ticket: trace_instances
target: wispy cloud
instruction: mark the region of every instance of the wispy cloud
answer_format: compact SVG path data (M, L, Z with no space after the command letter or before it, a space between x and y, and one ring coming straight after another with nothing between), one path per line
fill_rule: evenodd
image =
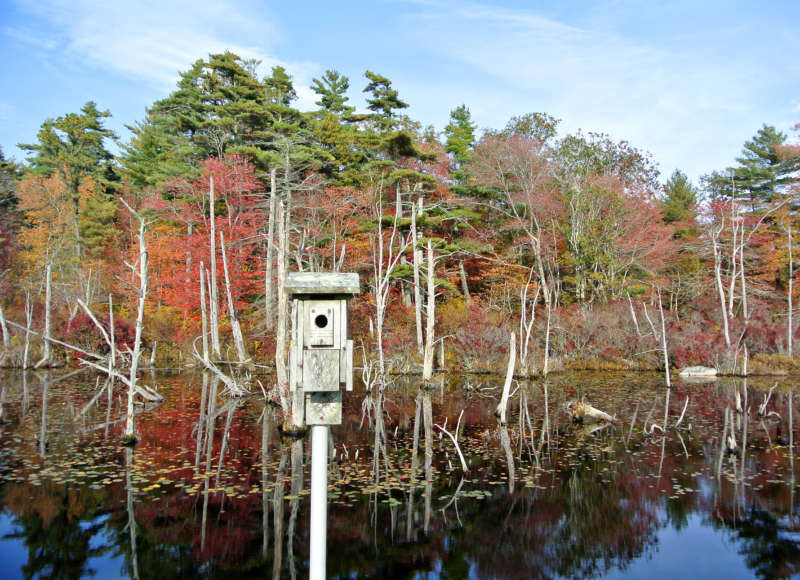
M266 68L278 64L304 71L310 68L309 63L285 63L269 54L279 33L261 7L249 4L249 0L222 0L212 3L199 3L186 0L172 1L145 0L132 3L108 2L93 0L41 0L37 2L21 4L19 9L27 11L47 24L54 35L45 41L21 30L8 31L14 38L31 43L38 43L39 48L54 52L62 50L70 57L103 69L145 82L161 90L173 89L179 72L188 69L192 62L211 53L230 50L243 57L261 59Z
M591 26L565 23L530 10L510 9L479 3L413 3L407 16L414 24L417 39L448 59L481 77L464 82L464 101L485 114L483 121L490 126L501 126L510 115L543 110L563 119L565 130L604 131L653 152L668 172L677 165L697 175L704 170L702 162L725 163L734 151L720 149L719 144L732 127L713 124L732 114L744 118L752 114L750 100L757 85L753 76L762 74L732 61L709 62L689 48L650 42L646 36L634 37L615 32L613 26ZM685 139L693 139L698 146L707 141L707 160L699 160L696 153L684 154ZM469 85L478 82L485 84L475 94L479 102L472 102ZM689 127L695 132L690 136L686 134Z

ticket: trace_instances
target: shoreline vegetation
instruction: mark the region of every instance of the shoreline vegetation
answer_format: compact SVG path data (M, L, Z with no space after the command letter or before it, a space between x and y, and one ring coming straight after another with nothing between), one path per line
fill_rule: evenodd
M403 112L408 107L387 77L370 70L364 72L365 111L350 104L351 80L332 69L313 82L317 109L300 112L291 75L280 65L269 70L228 51L197 60L168 95L152 104L116 155L107 148L118 137L104 125L111 113L90 100L80 111L43 121L23 163L0 157L0 367L25 368L85 365L123 383L128 391L128 434L133 434L132 399L154 395L136 380L142 369L203 367L224 383L223 393L236 397L254 391L281 405L287 431L297 430L287 370L292 311L283 288L288 271L358 273L362 291L349 305L358 377L368 392L382 392L394 373L415 373L425 385L439 372L503 374L507 381L571 370L660 370L670 386L670 371L700 365L734 376L800 374L795 352L795 234L800 216L800 145L770 125L761 126L730 165L692 182L680 170L663 177L654 158L629 143L591 132L561 133L561 121L542 111L513 116L504 127L478 130L466 105L455 106L445 128L424 127ZM253 374L273 368L275 380L254 382Z

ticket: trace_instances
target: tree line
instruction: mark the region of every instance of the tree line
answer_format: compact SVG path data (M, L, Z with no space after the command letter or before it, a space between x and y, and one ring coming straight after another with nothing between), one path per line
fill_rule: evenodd
M367 70L362 81L367 110L359 111L350 101L351 79L332 69L312 81L317 109L300 112L291 75L279 65L260 78L259 63L225 51L194 62L169 95L151 105L124 143L105 124L111 113L90 101L80 111L44 121L33 143L19 145L30 156L22 163L0 156L0 281L5 365L19 366L63 360L65 350L50 353L51 338L103 355L139 341L154 363L200 361L206 366L226 361L275 365L282 383L288 309L280 287L286 271L359 271L365 292L352 305L353 334L361 349L365 384L380 386L389 372L416 370L429 377L435 368L472 371L503 369L513 350L517 373L534 374L565 368L654 368L666 364L658 352L663 337L668 343L669 365L707 364L732 372L794 366L794 230L800 150L773 126L761 126L730 167L705 175L696 186L678 170L662 184L655 160L632 144L593 132L560 133L560 120L542 111L512 117L504 128L478 130L466 104L454 107L442 132L406 116L407 104L386 76ZM653 321L659 304L665 316L665 337ZM114 325L116 343L110 345L98 330ZM147 257L146 287L139 265Z

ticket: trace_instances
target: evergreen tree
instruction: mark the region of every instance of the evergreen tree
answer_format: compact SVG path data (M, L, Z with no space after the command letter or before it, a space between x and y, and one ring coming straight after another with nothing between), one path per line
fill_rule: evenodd
M477 127L472 121L471 113L467 107L463 104L450 112L450 121L444 130L446 138L446 151L452 155L455 167L453 176L459 183L464 181L465 176L461 167L470 161L472 148L476 140L475 131Z
M6 159L1 147L0 150L0 213L4 218L7 214L16 211L17 201L15 193L15 188L17 183L21 177L21 170L17 164L11 159Z
M321 79L313 78L311 89L320 96L319 100L314 103L321 108L321 111L329 113L340 118L348 116L354 112L355 108L347 104L349 99L346 93L349 88L349 81L348 77L340 75L336 70L326 70Z
M663 203L664 221L670 223L689 220L694 218L697 214L695 207L698 202L698 198L697 191L687 176L681 171L676 169L666 183L664 188L665 194L665 198Z
M396 111L409 107L409 105L400 99L397 90L392 88L392 84L390 80L383 76L368 70L365 73L365 77L370 81L362 91L366 93L370 93L371 96L366 99L368 109L374 112L374 119L383 130L388 132L397 127L398 123L398 117Z
M226 50L223 54L210 54L207 60L199 60L179 78L177 89L166 98L156 102L148 111L146 120L132 128L134 135L121 161L128 177L136 185L155 185L170 177L194 174L201 161L210 156L222 158L229 154L240 154L249 157L262 169L279 165L280 152L276 141L290 135L294 141L298 134L307 131L304 116L291 105L297 96L290 76L282 66L273 67L271 75L260 81L256 75L258 61L244 59Z
M71 113L53 120L49 119L43 123L37 136L39 141L34 144L19 144L22 149L30 151L35 154L29 159L34 174L48 176L58 172L72 201L74 231L78 246L78 254L83 244L80 233L80 214L81 186L87 182L99 183L109 193L113 182L117 179L112 162L114 157L105 147L105 139L116 139L116 134L103 126L103 119L110 117L110 111L100 111L94 102L88 101L81 110L81 114Z
M0 272L4 271L9 268L12 262L14 232L18 223L16 186L21 176L21 171L17 164L11 159L6 159L0 147Z
M704 177L703 182L712 197L735 197L749 200L754 204L771 201L783 192L786 186L796 181L795 173L800 169L800 155L781 155L779 151L786 141L786 135L775 128L765 124L758 131L754 137L745 143L741 155L735 159L738 165L730 168L723 172L714 172Z

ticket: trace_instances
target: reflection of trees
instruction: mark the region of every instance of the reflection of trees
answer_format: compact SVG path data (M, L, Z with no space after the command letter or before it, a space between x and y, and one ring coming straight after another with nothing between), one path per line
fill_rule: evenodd
M744 514L730 520L722 520L719 524L731 530L733 537L738 543L739 553L743 555L748 566L756 576L764 578L782 578L797 575L800 571L800 546L796 539L800 526L791 518L778 518L771 512L753 506Z
M766 577L800 573L790 476L795 458L785 446L793 439L792 399L781 394L775 406L784 420L757 422L733 414L729 419L742 451L739 456L720 456L725 406L733 407L734 391L718 386L688 391L680 383L672 388L668 420L673 425L688 393L692 395L686 422L694 425L692 431L642 434L642 425L654 398L653 417L661 424L666 392L642 389L619 393L608 403L592 390L586 396L619 412L626 425L596 432L570 425L560 403L579 389L566 390L558 377L547 387L521 388L518 412L500 432L481 396L465 401L458 390L440 392L387 388L369 412L370 425L358 428L358 402L346 400L345 424L335 430L338 448L350 451L333 466L332 488L343 493L331 502L328 571L339 577L408 577L434 571L441 578L482 577L516 578L599 575L650 552L660 526L713 525L737 547L753 573ZM47 479L41 487L0 481L4 508L17 515L17 542L30 547L29 575L47 575L58 565L63 577L90 574L91 558L104 553L121 561L121 574L134 575L132 552L140 577L253 576L304 577L309 496L300 494L304 483L302 442L282 441L274 434L279 417L253 400L230 404L218 395L214 379L198 377L192 392L155 413L141 415L144 437L129 468L116 447L103 459L117 462L119 480L93 491L83 483L57 486ZM0 458L0 473L18 472L63 461L67 432L61 429L69 401L56 379L50 379L44 429L51 448L40 458L42 392L31 388L29 417L22 425L19 388L11 384L6 402L8 439L0 441L9 450L20 433L26 462ZM447 416L453 425L461 408L469 420L459 442L470 457L470 473L462 483L459 469L448 470L445 444L430 429ZM162 482L157 492L145 491L161 474L183 485ZM88 445L102 444L102 430L84 436ZM91 416L102 422L104 394ZM127 493L138 486L134 506ZM719 480L715 476L718 459L723 458ZM74 409L88 399L85 389ZM129 522L135 522L135 550ZM676 493L677 486L696 492ZM762 395L749 393L751 403Z
M107 553L110 548L105 545L92 547L92 538L103 528L103 524L96 522L97 511L86 511L78 492L70 490L67 486L47 485L33 497L25 497L22 513L14 521L14 525L20 529L2 539L21 539L28 551L28 562L20 569L25 578L45 577L50 578L79 578L93 573L87 560ZM6 486L4 504L14 500L9 495L26 494L30 492L21 486Z

